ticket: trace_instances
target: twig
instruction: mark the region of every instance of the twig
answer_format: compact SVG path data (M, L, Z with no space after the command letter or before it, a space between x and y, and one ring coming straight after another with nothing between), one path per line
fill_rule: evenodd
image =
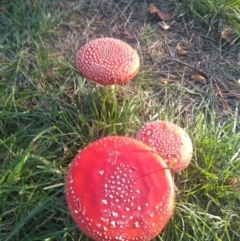
M207 79L209 79L209 76L204 72L203 71L196 68L186 63L176 59L170 58L166 58L168 59L164 59L163 62L175 62L182 65L187 66L189 68L194 70L200 74Z
M216 87L216 92L218 96L217 97L222 104L226 106L225 107L230 114L234 114L233 113L226 100L220 88L217 84L213 85ZM219 99L218 97L219 95Z

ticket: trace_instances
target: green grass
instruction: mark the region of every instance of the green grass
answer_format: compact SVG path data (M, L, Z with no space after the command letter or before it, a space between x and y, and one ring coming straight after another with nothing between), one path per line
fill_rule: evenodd
M193 0L184 0L181 2L188 4L189 8L199 17L203 19L207 22L210 20L211 21L215 21L218 17L218 21L220 16L222 18L219 20L223 20L230 24L230 23L235 21L239 21L239 2L236 0L226 0L228 1L220 0L205 0L197 2Z
M232 30L232 33L235 34L234 39L232 39L232 41L237 42L239 42L240 36L240 4L238 0L203 0L199 1L191 0L182 0L180 6L184 8L186 12L190 12L194 14L197 18L202 20L206 23L212 25L214 24L220 26L219 30L222 31L226 26L230 26Z
M163 85L159 80L160 70L153 64L149 64L150 59L156 59L162 56L158 48L151 48L156 41L156 28L148 24L128 23L137 28L141 48L134 42L140 54L142 65L139 73L133 82L118 88L115 99L102 88L86 81L75 69L75 54L80 45L88 39L99 35L100 27L104 29L105 25L100 20L99 9L95 9L96 0L85 5L81 4L77 5L72 1L47 1L42 0L30 1L21 0L15 1L6 0L1 3L4 9L0 16L0 182L0 240L11 241L90 240L75 227L67 208L64 193L65 178L69 164L77 152L94 140L107 135L119 135L134 136L140 126L149 121L159 119L172 121L186 129L192 139L194 148L194 157L189 167L180 174L174 176L177 190L177 201L174 215L163 232L159 236L158 240L237 241L240 237L240 188L230 185L229 180L240 177L240 120L239 111L236 107L231 115L219 113L213 82L206 86L196 85L186 86L184 75L178 82L170 81L168 85ZM119 12L118 20L127 21L125 14L126 0L117 7L125 6ZM144 1L138 2L130 1L135 4L142 10L146 7ZM220 10L227 9L232 13L236 5L227 8L225 4ZM91 24L85 18L91 13L94 17ZM110 11L116 11L116 5L112 5ZM240 16L236 14L229 21ZM220 111L225 112L224 105ZM76 36L76 31L82 34Z

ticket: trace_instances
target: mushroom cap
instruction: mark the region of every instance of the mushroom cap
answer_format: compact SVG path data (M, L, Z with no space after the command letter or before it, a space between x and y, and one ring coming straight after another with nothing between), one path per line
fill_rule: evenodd
M90 80L99 84L104 85L120 84L125 83L131 80L137 73L139 69L139 58L137 52L131 46L124 42L118 39L110 38L99 38L89 42L82 47L77 54L76 61L76 65L78 70L82 73L84 77Z
M171 168L174 173L179 172L186 168L189 164L192 158L193 154L193 147L191 139L188 135L182 128L177 125L170 122L164 121L156 121L150 122L141 127L137 133L136 138L149 146L155 150L166 162L169 168Z
M74 157L69 169L66 181L66 198L69 210L72 217L79 228L89 236L96 241L123 241L134 240L149 241L157 235L164 227L173 214L175 201L174 183L170 172L164 160L149 147L143 143L135 139L126 137L114 136L110 136L98 140L90 144Z

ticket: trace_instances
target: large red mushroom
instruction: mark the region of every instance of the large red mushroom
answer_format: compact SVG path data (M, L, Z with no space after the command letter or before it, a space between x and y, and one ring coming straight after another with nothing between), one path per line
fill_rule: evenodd
M66 180L66 198L69 210L71 215L78 227L90 237L96 241L127 241L134 240L149 241L157 235L162 230L173 214L175 200L174 185L171 174L166 164L158 154L144 143L132 138L116 136L110 136L98 140L90 144L78 154L76 156L71 163Z
M131 46L124 42L118 39L110 38L99 38L89 42L82 47L77 54L76 60L76 64L77 68L82 74L86 78L101 85L109 85L120 84L125 83L129 81L137 74L139 67L139 58L137 52Z
M150 122L141 127L137 134L135 138L143 142L155 150L166 162L169 168L171 168L175 173L181 171L186 168L189 164L192 158L193 152L193 147L192 142L189 136L184 129L173 123L165 121L159 121Z

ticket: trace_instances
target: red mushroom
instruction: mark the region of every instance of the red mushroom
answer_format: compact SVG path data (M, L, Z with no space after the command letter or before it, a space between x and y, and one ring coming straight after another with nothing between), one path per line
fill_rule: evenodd
M77 69L83 74L83 76L92 81L102 85L109 85L125 83L129 81L137 74L139 67L139 58L137 53L131 46L124 42L118 39L110 38L100 38L93 40L83 46L79 51L77 55L76 62Z
M179 172L186 168L189 164L192 158L193 152L193 148L191 139L185 131L177 125L170 122L162 121L155 121L146 124L139 130L136 136L136 139L140 140L152 148L159 153L161 157L165 160L169 168L172 168L173 172Z
M164 227L173 214L175 200L174 185L171 174L166 164L158 154L144 143L132 138L116 136L110 136L98 140L90 144L78 154L76 156L71 163L66 180L66 200L72 217L79 228L89 236L96 241L126 241L135 240L148 241L155 237Z

